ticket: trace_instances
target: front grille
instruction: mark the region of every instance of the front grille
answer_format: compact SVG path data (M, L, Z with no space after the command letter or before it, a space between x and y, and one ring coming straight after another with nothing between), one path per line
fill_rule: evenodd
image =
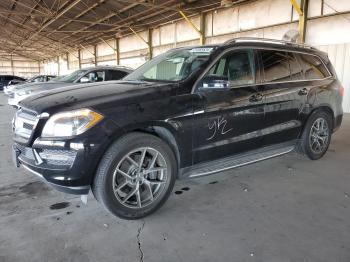
M14 119L13 126L14 135L16 141L24 143L27 143L31 137L34 131L36 125L38 121L37 115L35 112L25 109L21 109L16 112Z

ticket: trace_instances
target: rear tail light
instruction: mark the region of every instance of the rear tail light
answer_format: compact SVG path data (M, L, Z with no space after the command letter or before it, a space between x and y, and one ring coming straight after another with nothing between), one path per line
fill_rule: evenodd
M345 90L343 86L339 86L339 91L338 89L340 96L342 96L343 98Z

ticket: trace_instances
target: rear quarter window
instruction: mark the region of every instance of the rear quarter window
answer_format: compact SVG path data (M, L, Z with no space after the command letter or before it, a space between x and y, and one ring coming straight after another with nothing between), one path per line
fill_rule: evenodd
M316 56L304 54L300 54L300 60L305 76L306 80L311 80L322 79L326 78L330 76L330 74L323 62Z
M127 74L126 72L117 70L108 70L107 76L107 80L119 80L126 76Z
M291 79L290 65L289 64L290 56L285 51L267 50L262 50L260 51L264 72L264 78L265 82L281 82L290 81Z

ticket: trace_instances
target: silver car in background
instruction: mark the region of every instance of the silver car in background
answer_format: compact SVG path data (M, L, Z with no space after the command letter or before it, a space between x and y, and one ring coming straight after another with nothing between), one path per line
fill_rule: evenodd
M16 80L15 79L10 81L7 86L4 86L4 93L9 96L13 93L22 88L27 84L32 83L36 83L47 82L56 78L56 76L54 75L38 75L24 81L20 81Z
M15 90L13 94L9 95L8 104L12 106L17 107L19 102L32 95L57 88L77 85L81 83L90 83L106 81L117 80L121 79L130 73L133 70L130 68L119 66L96 66L98 67L86 68L77 70L66 76L57 78L51 81L43 83L30 83L25 85L21 85L21 88Z

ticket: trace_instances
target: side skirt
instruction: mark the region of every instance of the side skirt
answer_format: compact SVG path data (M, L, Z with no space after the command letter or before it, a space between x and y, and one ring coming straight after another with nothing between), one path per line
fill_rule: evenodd
M250 151L240 154L224 158L203 163L200 163L190 167L183 168L179 170L179 179L193 178L210 175L211 174L224 171L235 168L251 164L260 161L286 154L294 150L297 141L293 139L293 141L276 145L265 147L255 150Z

